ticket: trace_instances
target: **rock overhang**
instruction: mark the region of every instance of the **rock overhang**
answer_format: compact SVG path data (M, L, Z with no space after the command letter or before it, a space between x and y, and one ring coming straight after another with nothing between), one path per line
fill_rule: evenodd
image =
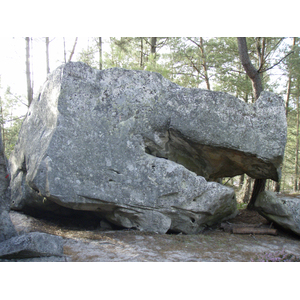
M197 174L209 179L246 173L255 178L267 178L278 179L278 171L283 155L286 136L286 125L283 102L274 94L264 93L255 105L248 105L227 94L195 89L185 89L163 78L160 74L141 71L131 71L117 68L100 71L95 70L82 63L69 63L55 70L49 77L37 99L33 101L21 130L20 139L10 160L12 177L12 195L16 204L22 206L17 199L27 202L34 190L36 199L31 204L40 202L39 195L60 205L76 209L101 211L110 221L120 224L121 214L124 226L132 225L147 230L152 226L148 219L165 220L158 226L164 230L168 227L187 232L200 230L201 225L210 222L201 209L182 214L183 219L175 220L180 211L186 211L183 207L192 203L206 191L214 189L224 196L222 200L230 209L220 208L226 216L234 214L234 191L225 187L213 186ZM280 119L270 123L275 113ZM194 229L184 227L181 223L192 225ZM22 171L21 165L26 166L26 170ZM159 205L162 198L164 205Z
M145 145L145 152L151 155L171 160L184 166L198 175L202 176L211 181L215 181L219 178L226 177L233 177L239 175L246 174L253 178L268 178L278 182L280 175L280 168L282 161L282 156L275 157L271 159L260 158L257 155L232 148L227 148L224 146L216 146L199 143L185 137L179 132L170 128L167 132L156 133L154 138L155 142L147 137L143 137ZM159 137L162 140L158 141Z

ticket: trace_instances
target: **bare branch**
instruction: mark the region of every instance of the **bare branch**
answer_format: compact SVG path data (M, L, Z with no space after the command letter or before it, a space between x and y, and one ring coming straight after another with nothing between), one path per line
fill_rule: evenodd
M8 120L4 120L4 123L11 122L16 120L25 118L26 115L21 115L23 116L18 117Z
M241 74L245 74L245 72L244 71L236 70L231 68L226 71L227 72L231 72Z
M289 52L286 56L281 59L276 63L272 66L266 69L260 70L259 73L262 73L267 71L273 68L279 64L287 57L291 54L295 52L294 51L290 51L292 52Z
M13 96L13 97L19 101L21 101L19 102L27 107L29 107L29 105L25 103L18 97L12 93L11 92L10 90L6 90L6 93L8 93Z
M272 51L278 47L279 45L285 38L281 38L276 44L269 52L266 56L265 59L266 60L269 55L270 55Z
M156 45L156 47L160 49L165 45L166 45L167 42L169 38L167 37L166 36L165 40L164 40Z
M264 54L265 50L265 39L263 36L262 41L262 46L260 45L261 43L261 38L259 37L257 38L256 39L256 45L257 53L259 61L259 66L258 71L261 70L265 62Z
M186 75L195 77L199 76L196 74L190 73L179 72L175 72L177 73L173 73L173 75ZM203 79L201 75L200 76L202 79Z
M200 48L201 48L201 45L196 42L190 38L187 37L188 40L192 42Z
M147 44L151 46L151 43L147 40L148 39L144 37L143 39Z
M200 70L199 70L192 60L187 54L186 56L189 60L191 63L193 68L200 74L201 74Z

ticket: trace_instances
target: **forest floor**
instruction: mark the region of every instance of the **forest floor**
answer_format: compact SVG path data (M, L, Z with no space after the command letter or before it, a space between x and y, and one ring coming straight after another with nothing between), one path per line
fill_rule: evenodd
M64 240L64 249L65 261L76 262L143 262L147 261L154 262L244 262L255 261L269 253L275 253L283 251L300 258L300 237L278 228L278 235L236 234L224 231L220 225L206 229L203 233L190 235L180 234L159 234L143 232L136 230L104 230L92 221L73 220L60 218L49 218L45 219L29 216L19 212L10 211L11 218L18 232L21 233L37 231L62 236ZM249 224L256 226L275 227L256 212L241 209L236 217L230 220L230 224Z

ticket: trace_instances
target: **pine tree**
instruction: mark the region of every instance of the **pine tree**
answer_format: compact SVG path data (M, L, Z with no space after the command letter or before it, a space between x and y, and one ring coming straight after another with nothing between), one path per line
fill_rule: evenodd
M172 80L178 84L186 87L190 87L194 88L203 87L207 89L211 89L211 80L214 75L213 69L214 63L213 59L214 57L214 39L205 39L202 37L184 37L180 38L170 38L168 42L170 49L170 54L168 55L169 63L169 68L172 73Z

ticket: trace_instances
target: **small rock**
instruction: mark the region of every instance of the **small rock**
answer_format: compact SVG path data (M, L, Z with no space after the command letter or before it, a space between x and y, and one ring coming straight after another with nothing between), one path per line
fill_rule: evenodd
M265 191L260 193L255 203L255 207L260 214L264 217L270 221L275 223L286 229L290 230L299 235L300 235L300 196L291 196L279 194L269 191Z
M104 220L101 220L100 223L100 229L107 230L111 230L113 229L112 225L108 222Z
M1 243L0 244L0 257L5 258L17 259L28 258L40 257L53 256L63 256L63 239L62 237L39 232L33 232L14 237Z

